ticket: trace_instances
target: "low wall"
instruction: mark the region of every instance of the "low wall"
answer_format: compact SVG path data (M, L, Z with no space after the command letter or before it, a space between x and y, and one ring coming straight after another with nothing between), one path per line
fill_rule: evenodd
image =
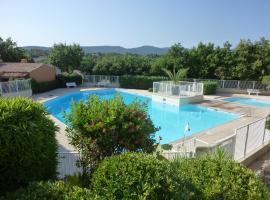
M167 103L169 104L176 105L178 106L179 104L179 98L173 97L164 96L153 94L152 97L152 101Z
M6 97L15 96L29 97L32 96L32 90L26 90L22 91L9 93L3 93L2 95Z
M85 82L83 82L83 86L86 87L98 87L97 83ZM120 84L118 83L112 83L107 86L105 87L118 88L120 87Z
M187 97L183 97L179 99L179 105L182 105L192 103L198 103L202 101L203 101L203 95L196 95L198 96Z
M162 96L157 94L153 94L152 97L152 101L161 102L170 104L180 106L178 105L182 105L192 103L197 103L203 101L203 95L200 95L188 97L178 97Z

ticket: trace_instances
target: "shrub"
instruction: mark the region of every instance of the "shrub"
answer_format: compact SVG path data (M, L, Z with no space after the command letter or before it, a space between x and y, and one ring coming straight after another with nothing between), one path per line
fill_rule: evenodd
M153 92L153 88L149 88L148 91L149 92Z
M270 83L270 75L265 75L267 76L263 76L262 81L263 84L265 84L269 85Z
M270 130L270 115L268 115L265 126L266 129Z
M146 90L153 87L153 82L157 82L165 80L167 80L167 78L166 77L158 76L144 76L140 75L134 76L125 75L120 77L120 85L122 88L139 89L144 89Z
M78 85L81 85L82 83L82 76L78 74L74 73L71 74L67 73L62 73L64 74L57 75L56 80L57 78L58 83L58 87L63 88L67 87L66 86L66 83L69 82L74 82Z
M0 193L6 191L15 189L26 184L31 181L38 180L46 180L55 177L56 173L57 159L57 143L55 137L55 133L57 129L53 121L49 119L44 107L39 103L26 98L18 97L12 97L6 98L0 97L0 175Z
M32 92L35 93L40 93L49 91L57 88L58 86L57 80L50 81L44 82L40 82L42 83L36 82L33 78L31 81Z
M194 188L187 182L179 177L170 167L170 163L166 160L158 160L152 155L141 153L126 153L116 156L108 157L101 163L93 174L91 182L93 192L103 199L143 199L147 200L151 199L155 200L162 199L190 199L194 194Z
M213 81L203 81L202 83L204 84L203 89L203 94L206 95L212 94L216 94L216 90L218 85L217 82Z
M92 199L96 199L91 195L90 190L67 184L66 183L62 181L58 181L52 182L53 181L49 181L47 182L34 182L29 184L29 186L23 189L19 189L19 190L12 194L8 194L6 197L6 200L41 200L39 199L46 200L65 200Z
M172 149L172 145L170 144L162 144L161 147L163 150L171 150Z
M105 157L120 153L124 151L135 151L152 152L155 148L155 139L152 137L156 130L151 120L146 111L147 107L139 102L135 101L128 105L125 105L121 96L116 96L115 98L106 100L101 100L98 96L90 96L88 100L84 102L82 101L72 104L70 114L65 116L69 125L67 131L70 142L82 155L82 166L86 169L90 164L94 165Z
M252 200L256 199L257 200L269 199L268 192L266 188L263 184L253 172L242 165L232 160L218 157L205 156L194 159L185 159L177 162L178 168L178 173L183 177L191 180L193 185L201 191L202 193L199 199L228 200L237 200L241 199Z

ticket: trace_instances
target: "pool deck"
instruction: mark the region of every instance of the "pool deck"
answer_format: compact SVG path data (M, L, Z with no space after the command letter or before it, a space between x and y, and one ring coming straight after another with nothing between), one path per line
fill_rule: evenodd
M193 134L185 139L196 137L196 138L200 140L207 144L213 144L222 139L228 137L234 133L235 129L244 125L262 118L266 116L270 113L270 108L261 108L253 106L244 105L235 103L222 101L223 97L224 98L235 96L240 97L246 97L259 99L266 100L270 101L270 96L251 96L240 94L235 95L221 94L215 95L204 95L204 101L198 104L204 106L216 109L237 113L243 116L239 118L234 120L204 131ZM105 89L103 88L60 88L62 89L57 89L47 92L41 94L33 95L32 99L42 102L58 97L70 92L88 90ZM66 125L61 122L53 116L50 116L55 122L58 126L59 130L56 136L59 144L59 152L71 152L75 150L69 143L67 138L65 134ZM143 95L150 96L153 94L145 90L123 89L123 90ZM182 144L183 140L179 139L170 143L176 146Z
M235 103L222 101L222 99L226 98L230 96L245 97L261 99L270 101L270 97L262 96L257 97L245 95L234 95L220 94L216 95L207 95L204 97L204 101L196 105L200 105L220 110L236 113L242 116L232 121L222 124L216 127L205 130L194 134L186 139L197 137L195 138L206 143L204 144L212 145L221 140L234 134L236 128L240 127L260 119L266 116L270 113L270 108L263 108ZM182 139L174 141L170 143L176 146L183 143Z

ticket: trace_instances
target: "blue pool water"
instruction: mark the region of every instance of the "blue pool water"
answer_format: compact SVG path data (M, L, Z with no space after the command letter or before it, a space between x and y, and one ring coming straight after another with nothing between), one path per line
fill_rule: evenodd
M161 136L162 138L161 143L167 143L184 137L184 132L185 126L188 122L190 125L190 132L185 134L188 135L204 130L208 129L232 120L238 118L239 116L235 114L216 110L200 106L189 104L181 106L176 106L168 104L153 102L151 98L149 97L134 94L121 91L117 91L114 89L103 89L105 90L90 91L76 92L65 95L48 101L44 103L50 113L60 120L60 121L65 122L63 116L63 111L70 112L70 104L72 100L74 101L83 100L87 99L89 95L95 94L99 96L104 99L112 98L117 92L122 96L125 103L128 104L136 99L142 102L146 102L148 105L148 112L152 120L156 126L162 128L156 133L155 137Z
M249 105L260 107L270 107L270 101L260 100L251 98L237 97L230 97L232 98L227 98L222 100L230 102L235 102L240 104Z

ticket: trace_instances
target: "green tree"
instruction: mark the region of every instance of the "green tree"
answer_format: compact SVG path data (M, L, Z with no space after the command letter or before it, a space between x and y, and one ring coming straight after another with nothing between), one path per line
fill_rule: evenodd
M48 58L49 63L55 66L60 68L63 71L71 73L74 69L78 69L80 66L82 59L84 55L82 48L78 45L77 44L69 45L61 43L57 44L55 44L49 53Z
M0 59L1 59L5 62L20 62L22 58L23 59L27 59L28 62L33 62L33 60L31 56L23 49L17 46L16 42L12 41L12 39L10 38L5 39L7 40L3 40L0 36Z
M213 65L209 64L213 61L214 51L215 53L215 48L214 44L210 43L207 44L199 43L197 47L193 47L190 51L190 66L189 75L195 78L216 78L215 73L215 65Z
M98 61L99 55L93 54L88 54L84 56L81 62L80 68L79 68L82 72L86 72L88 74L92 74L93 72L93 68L94 68Z
M232 79L236 78L234 73L233 73L235 70L235 54L231 48L232 45L228 42L225 42L223 46L224 47L217 47L215 50L214 56L212 61L215 62L210 65L214 65L215 71L215 75L220 79Z

